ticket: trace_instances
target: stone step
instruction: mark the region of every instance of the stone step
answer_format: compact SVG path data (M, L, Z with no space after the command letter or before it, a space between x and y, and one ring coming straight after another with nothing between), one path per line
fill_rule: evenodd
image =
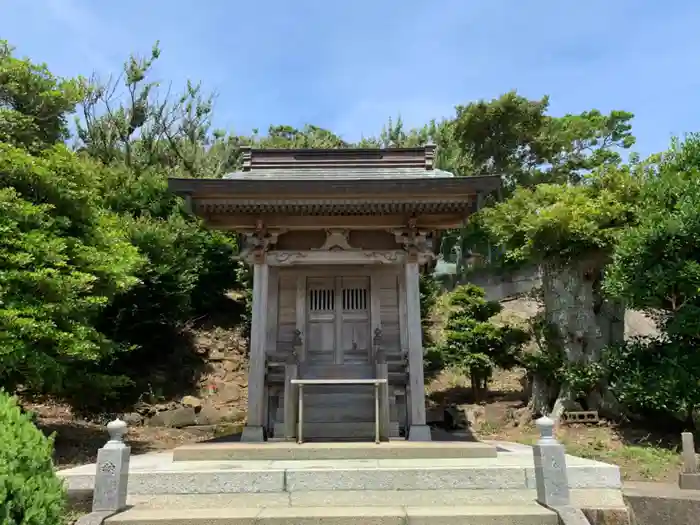
M371 421L307 422L305 417L303 428L303 437L306 439L348 439L352 438L363 439L374 439L375 433L375 422ZM399 429L398 422L390 422L389 431L389 437L399 437ZM285 428L283 423L276 423L274 427L274 436L284 436Z
M359 525L403 525L407 524L446 525L552 525L558 525L558 516L552 511L536 504L506 506L422 507L383 506L379 507L364 506L342 507L289 507L235 508L228 507L201 509L143 509L138 506L106 519L106 524L115 525L247 525L255 524L284 525Z
M203 443L180 446L173 451L173 461L273 461L379 460L400 459L408 460L413 459L483 458L497 458L497 450L495 446L480 442L414 442L403 440L397 440L378 444L357 442L339 443L305 443L301 444L286 442L246 443L242 442L228 443Z
M161 495L130 495L126 504L144 509L168 509L179 508L194 509L223 508L301 507L318 506L345 507L365 506L369 507L386 506L388 502L396 506L429 507L515 505L526 505L536 503L536 489L515 489L511 490L497 489L471 489L453 490L406 490L388 491L384 490L289 492L269 493L207 494ZM581 508L603 507L608 508L624 508L625 503L620 489L572 489L570 493L572 505Z

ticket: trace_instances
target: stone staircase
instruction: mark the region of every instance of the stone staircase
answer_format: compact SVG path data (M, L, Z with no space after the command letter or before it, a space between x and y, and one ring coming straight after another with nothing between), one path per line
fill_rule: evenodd
M347 439L373 441L375 433L375 401L373 385L334 385L332 386L305 386L304 391L304 439L311 441ZM370 379L375 377L374 365L346 365L312 365L302 367L301 376L305 379ZM275 414L274 436L284 436L284 399L281 398ZM392 438L399 438L399 425L398 420L395 416L390 423L388 435Z
M378 445L371 443L231 443L188 445L174 451L132 457L129 471L127 509L106 519L105 523L112 525L327 525L558 525L559 519L555 512L537 503L532 451L530 447L463 442L409 442L401 440ZM624 508L618 467L567 455L567 467L572 503L579 506ZM96 465L91 465L60 472L71 491L91 490L95 483Z

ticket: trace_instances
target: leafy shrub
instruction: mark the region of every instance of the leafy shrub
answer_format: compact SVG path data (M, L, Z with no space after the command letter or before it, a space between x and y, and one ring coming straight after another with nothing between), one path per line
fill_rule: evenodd
M609 376L610 388L618 400L634 413L657 418L670 415L693 428L693 412L700 407L700 353L696 350L699 342L685 339L652 339L636 338L624 344L609 348L604 359Z
M64 516L65 494L62 482L55 474L52 461L53 439L47 437L33 424L29 415L22 412L14 397L8 396L4 391L0 391L0 522L4 525L61 525Z

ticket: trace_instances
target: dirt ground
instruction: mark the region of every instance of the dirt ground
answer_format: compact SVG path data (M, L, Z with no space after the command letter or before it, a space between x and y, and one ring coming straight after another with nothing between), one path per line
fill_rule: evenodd
M57 468L62 469L96 461L97 450L105 444L108 439L105 423L87 421L76 419L67 407L53 404L29 405L24 406L37 414L37 424L46 434L55 436L55 447L54 460ZM189 429L182 429L143 427L131 426L125 439L132 448L132 452L138 454L156 450L170 449L182 445L212 438L221 433L225 429L217 427L193 427Z
M605 421L590 424L562 424L557 429L557 436L571 454L618 465L625 481L641 481L676 482L681 463L680 451L680 435L669 435L662 432L631 426L624 426ZM488 401L480 405L471 405L471 395L467 378L445 371L429 384L430 399L441 404L453 404L472 412L475 416L470 429L478 439L494 439L528 444L532 444L538 439L538 432L534 424L519 425L519 420L525 405L520 382L522 372L498 372L492 383Z

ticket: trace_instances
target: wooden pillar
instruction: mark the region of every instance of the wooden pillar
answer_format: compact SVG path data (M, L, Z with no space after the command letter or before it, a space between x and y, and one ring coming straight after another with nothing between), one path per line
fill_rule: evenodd
M410 401L410 425L408 435L408 439L412 441L431 441L430 429L426 424L426 416L422 337L420 306L419 275L419 267L417 262L407 262L405 266L405 285L406 295L404 299L406 307L407 340L408 348Z
M266 418L264 413L266 387L265 383L266 351L265 345L267 337L266 323L268 315L267 306L268 299L269 267L265 262L254 264L254 270L250 343L248 383L248 401L247 424L243 431L241 440L248 442L262 442L264 438L264 427Z

